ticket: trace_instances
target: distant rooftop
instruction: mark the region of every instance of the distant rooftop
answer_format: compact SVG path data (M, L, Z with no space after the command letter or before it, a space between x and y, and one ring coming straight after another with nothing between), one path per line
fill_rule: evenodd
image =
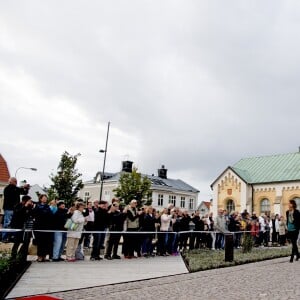
M4 182L7 183L10 177L10 175L7 164L5 160L1 154L0 155L0 182Z
M293 153L265 156L255 157L246 158L242 159L232 166L232 168L242 179L251 184L258 183L280 182L285 181L295 181L300 180L300 152Z
M157 190L177 190L196 193L200 191L189 185L183 181L179 179L162 178L158 176L143 174L142 175L142 176L146 177L150 180L152 184L152 188L156 189ZM123 172L112 173L106 172L104 174L104 182L109 181L119 181L121 173ZM98 172L93 180L86 181L85 184L90 184L94 183L99 182L100 176L102 172ZM96 182L96 178L98 179Z

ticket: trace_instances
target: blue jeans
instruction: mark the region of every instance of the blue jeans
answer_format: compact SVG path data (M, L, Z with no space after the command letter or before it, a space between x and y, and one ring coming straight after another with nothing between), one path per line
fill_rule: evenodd
M216 236L215 248L218 249L224 249L224 234L222 233L217 233Z
M9 228L9 224L10 225L13 214L13 210L4 210L4 221L3 228ZM5 240L9 238L9 234L5 232L3 232L2 235L2 240Z
M53 251L53 259L58 259L60 258L62 254L66 243L67 237L67 233L65 232L54 232L54 236Z

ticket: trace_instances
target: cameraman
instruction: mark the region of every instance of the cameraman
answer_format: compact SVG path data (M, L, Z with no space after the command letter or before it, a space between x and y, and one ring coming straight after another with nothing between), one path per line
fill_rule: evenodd
M4 202L3 206L4 214L4 221L3 228L9 228L14 211L15 206L20 203L20 196L23 195L27 195L29 190L30 186L29 184L26 184L22 187L17 187L17 180L14 176L9 179L9 183L4 189ZM2 241L5 242L9 242L9 234L3 231L2 236Z

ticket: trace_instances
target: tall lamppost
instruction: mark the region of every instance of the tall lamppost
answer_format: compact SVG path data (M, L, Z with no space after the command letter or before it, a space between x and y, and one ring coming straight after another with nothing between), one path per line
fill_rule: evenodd
M17 172L21 169L29 169L27 170L37 171L37 168L27 167L20 167L16 170L15 174L15 178L17 178Z
M105 150L102 149L98 151L101 153L104 153L104 157L103 164L102 174L99 175L101 176L100 179L101 179L100 192L99 201L101 201L103 188L104 175L106 159L107 150L108 140L110 124L110 122L108 122L107 132L106 141Z

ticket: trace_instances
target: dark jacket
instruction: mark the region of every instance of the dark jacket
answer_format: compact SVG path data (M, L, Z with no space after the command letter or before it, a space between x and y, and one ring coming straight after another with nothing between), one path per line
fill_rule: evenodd
M197 231L204 231L204 221L199 217L201 216L195 216L192 218L192 222L196 225L195 226L194 230Z
M108 210L104 209L103 210L100 206L99 208L96 212L95 210L94 229L95 231L99 231L103 230L108 227L109 223L109 217Z
M55 230L59 230L63 231L67 230L64 228L64 226L69 216L68 215L68 210L65 208L58 208L56 212L55 213L52 218L53 220L53 229Z
M26 188L18 187L12 184L8 184L4 189L4 198L3 209L6 210L14 210L15 206L20 203L20 196L23 195L27 195L28 193L28 188Z
M119 211L115 211L108 214L109 226L109 230L112 231L123 231L124 222L126 217L127 216Z
M142 228L141 226L141 231L144 231L155 232L155 224L156 220L154 216L147 214L145 214L143 219Z
M181 218L180 223L180 231L189 231L190 229L189 222L190 224L191 218L191 217L187 215L185 215Z
M35 220L34 227L34 229L46 230L50 230L53 229L53 214L48 204L44 204L38 203L35 207L33 211Z
M21 203L19 203L15 208L13 216L10 224L11 228L18 229L23 229L26 227L26 223L33 215L33 211L32 206L27 206L27 207Z

